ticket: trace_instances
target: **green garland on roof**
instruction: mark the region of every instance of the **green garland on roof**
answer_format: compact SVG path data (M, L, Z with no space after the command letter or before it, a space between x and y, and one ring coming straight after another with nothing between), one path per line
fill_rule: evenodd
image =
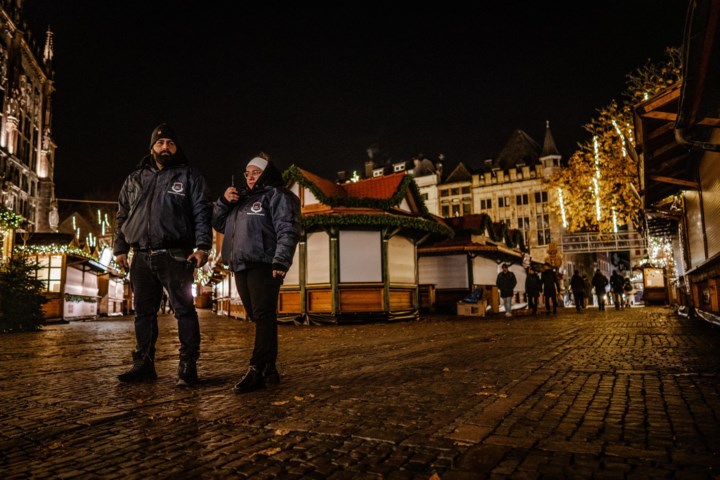
M23 218L22 216L0 205L0 230L15 230L22 224Z
M356 214L333 214L331 215L315 215L303 216L302 221L303 225L306 230L319 226L388 226L405 228L420 231L435 233L450 237L454 237L454 232L449 228L441 224L436 222L415 217L401 217L388 215Z
M424 217L428 217L429 213L414 181L412 175L405 175L394 195L387 199L366 198L354 197L329 197L312 182L302 175L300 170L297 166L292 165L283 173L283 177L286 183L292 180L297 182L304 187L309 189L320 202L331 207L372 208L386 210L397 207L405 197L408 189L413 197L418 207L420 215Z

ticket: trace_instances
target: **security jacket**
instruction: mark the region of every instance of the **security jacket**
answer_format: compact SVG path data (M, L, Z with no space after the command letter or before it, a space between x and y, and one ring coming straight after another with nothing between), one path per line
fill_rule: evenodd
M147 155L126 179L119 195L114 253L116 255L127 253L131 247L139 249L160 249L173 248L189 250L196 248L208 250L212 244L211 218L212 208L206 180L197 169L188 165L187 160L179 150L173 162L159 170L151 156Z
M273 269L286 271L290 268L301 233L300 218L300 203L298 197L284 187L281 174L270 161L251 191L247 189L247 184L243 177L243 185L238 189L241 197L236 203L230 203L222 196L214 203L212 225L219 232L224 233L222 249L222 260L232 271L240 271L251 268L257 264L272 264Z

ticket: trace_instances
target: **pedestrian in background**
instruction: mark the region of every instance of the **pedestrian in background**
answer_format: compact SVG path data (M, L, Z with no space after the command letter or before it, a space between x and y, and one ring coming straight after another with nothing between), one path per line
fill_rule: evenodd
M292 262L301 231L300 222L300 203L298 197L284 187L281 173L265 156L258 156L247 163L241 187L229 186L213 207L213 228L225 235L222 247L222 258L234 274L237 289L248 316L255 324L255 336L254 347L247 371L234 388L235 393L250 392L281 381L276 365L278 352L277 309L280 286Z
M599 311L605 311L605 302L606 288L609 283L607 277L605 277L599 269L597 269L592 279L592 284L595 290L598 303L598 307Z
M530 309L533 316L537 314L539 296L542 290L542 283L540 277L531 265L528 269L525 284L525 290L529 309Z
M633 303L634 305L634 295L635 291L629 277L625 277L623 285L623 292L625 299L624 306L629 309Z
M573 274L571 278L570 285L573 295L576 311L581 312L584 306L584 299L585 285L581 276L577 269Z
M551 313L550 305L552 302L552 312L553 314L557 313L557 297L559 290L558 278L556 272L551 266L546 264L544 270L541 275L541 279L543 286L543 293L545 300L546 314Z
M505 312L505 316L508 317L512 316L511 310L513 297L514 293L514 289L517 283L517 280L513 272L509 271L509 266L507 263L503 263L501 272L496 276L496 285L504 304Z
M582 274L582 279L584 287L584 299L583 308L587 308L589 304L592 305L592 286L586 274Z
M212 207L205 179L197 168L190 166L177 141L176 133L168 124L161 124L152 131L149 153L126 179L119 194L114 252L117 264L129 272L134 299L136 347L133 353L133 366L117 378L125 383L156 379L155 349L158 333L157 314L165 288L177 319L180 344L180 356L177 386L190 386L198 381L196 362L200 353L200 334L198 318L191 289L194 279L194 269L206 264L212 241L211 221ZM128 253L132 247L133 253L132 265L128 261Z
M612 294L612 299L616 310L619 310L623 308L623 292L624 280L623 276L618 273L617 270L614 270L610 278L610 283Z

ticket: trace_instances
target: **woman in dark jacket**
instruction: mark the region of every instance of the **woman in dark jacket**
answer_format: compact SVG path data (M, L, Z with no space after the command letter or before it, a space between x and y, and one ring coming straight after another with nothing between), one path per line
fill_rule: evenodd
M525 290L529 308L531 309L532 315L537 315L538 301L542 288L542 282L539 276L535 271L533 267L529 267L525 282Z
M234 387L235 393L246 393L279 382L279 374L276 368L278 349L277 324L277 309L279 290L286 272L290 268L301 232L299 199L283 186L282 176L275 166L264 157L255 157L247 165L244 173L245 181L240 190L231 185L214 205L212 222L215 229L224 234L222 257L225 263L234 273L236 285L248 317L255 322L256 328L254 348L247 372Z

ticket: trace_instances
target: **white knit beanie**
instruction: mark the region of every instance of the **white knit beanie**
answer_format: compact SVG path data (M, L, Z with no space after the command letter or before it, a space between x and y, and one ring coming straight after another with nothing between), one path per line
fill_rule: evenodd
M268 164L268 161L260 157L255 157L247 164L246 169L249 167L254 166L264 171Z

